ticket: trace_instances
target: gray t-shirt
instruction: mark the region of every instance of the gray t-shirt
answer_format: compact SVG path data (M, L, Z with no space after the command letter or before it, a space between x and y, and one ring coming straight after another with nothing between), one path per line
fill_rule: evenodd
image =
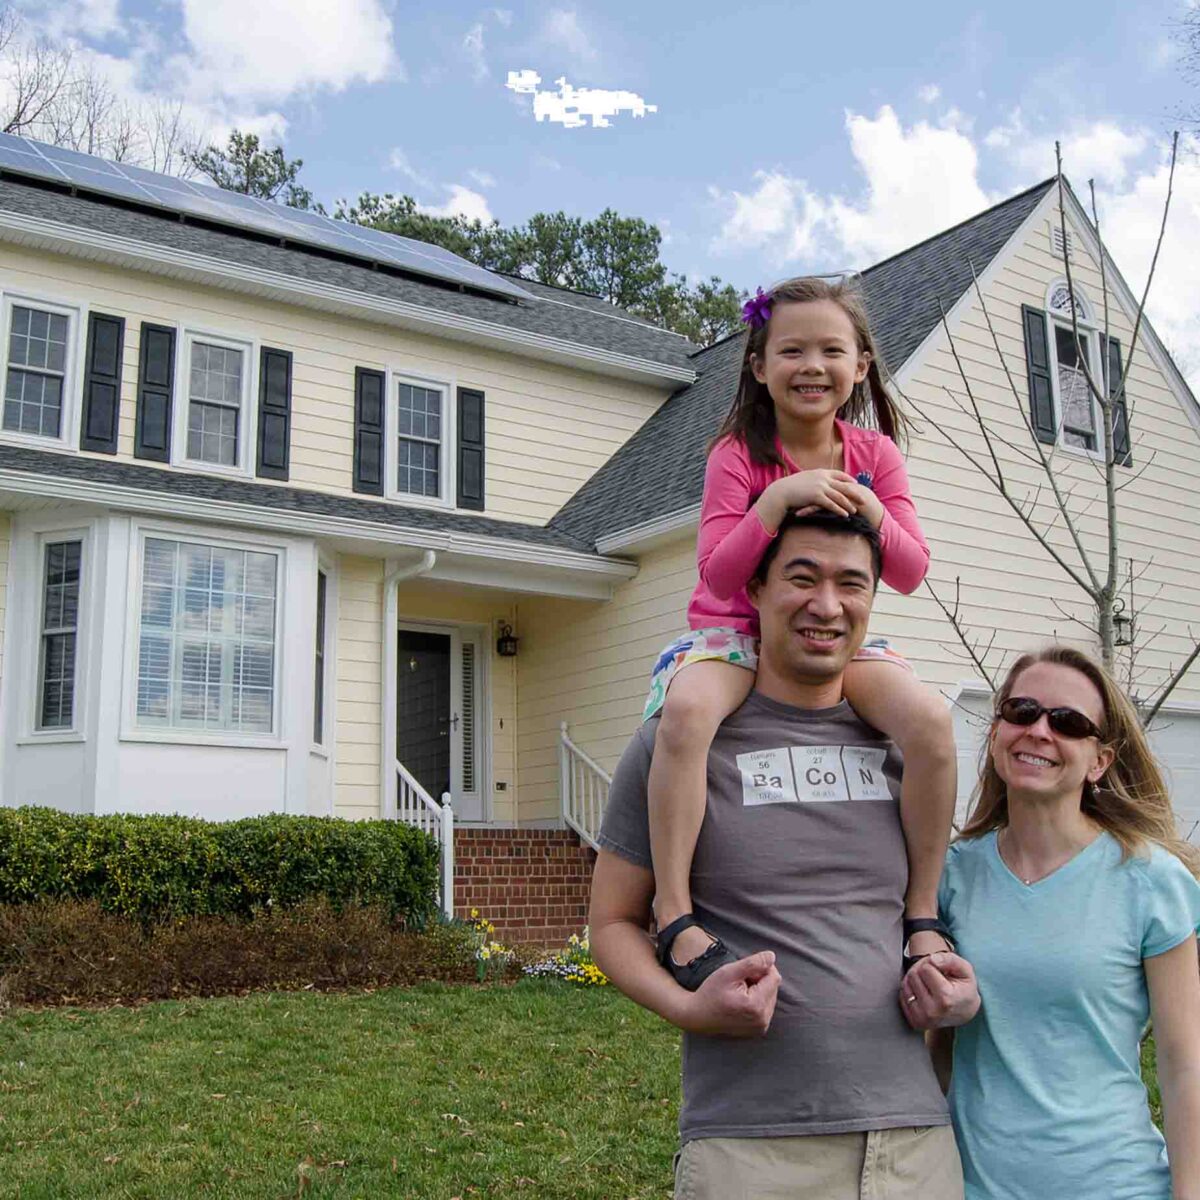
M948 1112L921 1035L908 1027L899 1008L903 903L907 879L906 849L898 813L900 758L893 745L858 719L847 703L823 710L798 710L755 693L719 727L708 761L708 800L690 877L696 916L738 956L774 949L782 983L770 1030L759 1040L684 1035L681 1139L821 1134L949 1123ZM645 790L657 721L650 721L638 731L617 767L599 845L641 866L651 866Z

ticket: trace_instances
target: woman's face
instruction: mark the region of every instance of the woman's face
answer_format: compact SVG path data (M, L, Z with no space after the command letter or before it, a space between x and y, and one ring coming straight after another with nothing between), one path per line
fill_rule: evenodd
M990 741L993 764L1012 797L1013 793L1049 798L1067 795L1081 795L1085 781L1097 782L1111 763L1114 754L1094 737L1075 739L1057 733L1050 727L1047 714L1042 713L1032 726L1017 726L998 717L993 726ZM1045 708L1072 708L1084 714L1102 731L1106 726L1102 696L1091 680L1074 668L1052 663L1034 663L1019 673L1009 695L1032 698Z

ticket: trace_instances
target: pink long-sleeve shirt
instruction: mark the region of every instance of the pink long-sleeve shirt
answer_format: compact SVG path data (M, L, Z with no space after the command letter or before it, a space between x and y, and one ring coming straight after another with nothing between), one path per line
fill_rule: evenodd
M741 439L727 439L713 448L707 464L697 544L699 579L688 606L688 625L693 629L721 626L758 636L758 617L745 590L774 534L765 529L754 505L769 484L799 470L780 445L784 465L755 463ZM902 456L894 442L884 434L840 421L835 421L843 444L844 472L860 479L865 474L885 510L880 529L883 581L901 593L912 593L925 578L930 556L917 517Z

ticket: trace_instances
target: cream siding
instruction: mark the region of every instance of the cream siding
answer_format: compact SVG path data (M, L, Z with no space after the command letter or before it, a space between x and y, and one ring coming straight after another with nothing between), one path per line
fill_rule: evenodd
M334 815L349 818L378 818L381 814L380 794L381 670L383 561L341 555L338 560L336 641L335 658L336 730L334 781Z
M658 652L685 627L686 600L695 583L694 540L688 535L642 558L639 575L617 589L610 603L596 604L538 598L521 600L518 610L523 639L518 660L519 716L520 821L543 822L559 817L558 752L560 722L568 722L571 738L605 766L611 769L637 725L648 687L650 671Z
M486 395L485 437L487 516L544 524L668 396L670 390L540 362L492 350L190 284L6 245L0 247L0 287L126 317L126 330L118 454L127 460L133 453L136 385L141 321L175 324L294 352L291 483L297 487L351 494L355 366L370 367L483 390ZM177 415L187 387L180 373L175 398ZM251 363L252 393L257 399L257 363ZM390 437L397 427L394 411L389 417Z

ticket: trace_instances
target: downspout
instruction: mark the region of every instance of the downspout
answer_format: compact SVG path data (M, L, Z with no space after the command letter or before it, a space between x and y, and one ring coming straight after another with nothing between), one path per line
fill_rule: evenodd
M381 742L381 815L386 819L395 819L396 811L395 733L396 729L396 675L397 584L426 574L434 567L438 556L434 550L426 550L419 561L396 566L386 572L383 581L383 618L381 663L382 717Z

